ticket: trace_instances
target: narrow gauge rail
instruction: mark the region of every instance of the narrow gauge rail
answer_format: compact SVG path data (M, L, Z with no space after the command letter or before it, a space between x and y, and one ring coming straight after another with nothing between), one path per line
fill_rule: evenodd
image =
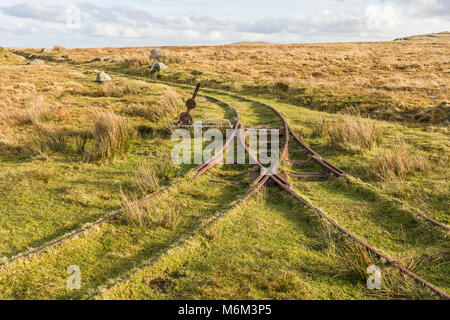
M348 182L353 183L353 182L350 178L356 179L349 174L331 163L315 151L305 143L302 140L292 129L288 124L290 134L291 134L299 145L308 152L310 158L329 172L339 177L345 178ZM259 104L273 110L278 115L280 115L276 109L269 105L260 101L236 94L216 89L205 88L204 91L210 92L212 94L216 93L217 94L226 95L245 101ZM435 226L439 227L448 231L450 227L414 209L410 208L411 213L421 218ZM144 79L145 81L150 82L191 89L192 86L184 84L174 83L165 81ZM297 174L293 173L287 175L301 177L313 177L317 174ZM142 80L144 78L133 76L129 78ZM365 185L369 188L373 190L373 186ZM391 198L395 202L399 202L399 200ZM124 74L116 73L118 75L122 75ZM321 177L319 174L315 177Z
M294 191L279 174L270 175L270 177L274 182L284 190L288 191L292 195L304 205L315 212L317 215L360 244L380 258L384 259L389 263L397 268L403 273L411 277L418 282L432 290L436 294L445 299L450 300L450 296L445 292L408 269L395 260L391 258L381 251L372 246L357 236L340 225L335 221L326 215L303 198ZM259 103L274 111L282 120L285 127L286 143L283 150L283 155L287 151L289 140L288 135L292 134L296 142L302 147L307 150L311 157L316 160L316 162L332 173L339 177L343 177L346 174L341 170L324 159L317 153L303 142L292 130L289 126L287 120L273 107L263 103ZM251 154L243 139L242 135L239 135L240 140L243 144L247 153L253 158L261 169L261 170L265 170L263 165Z
M55 239L33 250L18 254L11 258L7 261L0 264L0 268L17 260L21 259L25 259L45 251L49 249L60 245L65 241L76 238L81 235L85 234L94 228L102 225L120 217L122 215L122 211L118 211L108 216L101 218L88 226L73 231L57 239ZM219 104L222 104L229 108L233 111L236 121L232 133L228 138L225 143L218 151L218 155L208 159L194 169L195 174L191 181L193 181L205 173L210 169L217 165L223 156L223 153L234 138L240 126L240 121L239 116L235 108L228 104L213 97L205 96L207 98ZM169 191L183 182L183 178L171 184L152 194L146 196L142 199L144 201L153 199Z

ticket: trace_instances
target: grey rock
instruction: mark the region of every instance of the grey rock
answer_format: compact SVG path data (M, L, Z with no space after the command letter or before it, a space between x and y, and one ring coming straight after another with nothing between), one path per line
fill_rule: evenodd
M97 76L97 80L95 81L100 82L110 81L112 80L110 76L103 71L99 72L98 72Z
M151 67L150 73L152 74L155 73L163 71L168 69L168 68L164 63L160 62L154 62Z
M164 51L159 49L154 49L152 50L151 50L150 54L151 58L155 58L155 59L163 56L167 56L167 52Z
M93 60L95 61L99 61L104 62L102 61L108 62L112 62L120 60L122 58L119 56L114 56L110 57L98 57Z
M43 53L50 53L52 50L53 49L47 48L42 48L40 52Z
M406 41L413 40L411 38L407 37L403 37L401 38L397 38L393 40L395 41Z
M43 60L39 59L34 59L30 61L26 64L29 65L45 65L45 62Z

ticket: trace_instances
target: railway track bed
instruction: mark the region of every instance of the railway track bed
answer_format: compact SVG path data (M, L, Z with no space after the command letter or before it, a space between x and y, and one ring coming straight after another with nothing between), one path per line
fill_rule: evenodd
M352 298L376 298L390 296L408 298L420 296L446 298L450 285L446 276L448 268L448 246L441 246L448 240L446 232L411 213L377 197L376 193L345 181L344 172L306 146L293 129L280 143L282 161L286 156L292 161L287 145L296 143L295 162L281 161L281 165L298 175L289 178L289 186L279 177L261 176L250 186L250 166L243 166L237 176L233 165L225 165L211 170L195 180L183 182L156 198L154 206L174 213L175 220L156 228L126 225L122 221L103 225L80 237L27 259L20 259L0 269L0 286L8 288L0 297L7 298L153 298L281 298L339 299ZM379 293L368 290L350 262L335 257L346 255L333 245L343 242L341 237L328 230L304 204L308 204L338 226L386 253L433 283L430 289L407 279L410 290L394 285ZM217 92L207 93L215 98L223 100L236 109L244 126L258 126L283 127L283 119L273 115L279 111L266 104ZM83 289L69 292L63 285L67 275L65 265L81 265L83 272ZM379 264L383 268L390 268L384 258L379 260L368 253L367 263ZM280 183L280 188L260 188L270 179ZM281 189L283 188L302 199L303 205ZM292 130L286 121L285 132Z

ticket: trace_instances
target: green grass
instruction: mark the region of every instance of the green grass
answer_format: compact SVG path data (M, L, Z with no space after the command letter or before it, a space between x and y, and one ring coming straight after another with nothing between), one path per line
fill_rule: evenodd
M31 258L17 260L0 269L0 299L82 299L86 298L113 299L327 299L430 298L430 293L414 284L398 285L398 279L383 261L374 260L388 279L383 292L366 290L364 268L351 266L355 244L347 243L350 249L342 249L342 235L328 232L315 215L286 193L276 188L269 189L229 214L179 248L166 250L199 228L216 214L228 209L247 189L234 186L208 183L209 179L249 182L249 174L233 177L251 167L227 165L217 167L194 184L189 181L191 165L172 166L168 154L175 142L171 141L168 123L177 118L175 109L161 117L151 118L150 114L160 105L168 86L148 82L145 78L128 79L127 70L111 74L118 88L133 88L116 94L98 94L101 86L94 82L96 72L84 66L65 68L56 65L48 67L49 77L57 78L59 73L71 74L71 82L61 82L62 90L50 91L45 101L54 104L51 117L41 120L46 127L63 129L67 132L91 132L94 124L88 113L94 109L108 111L126 118L137 133L122 156L112 160L85 158L83 154L62 149L49 150L45 155L32 153L27 143L0 145L0 256L10 258L32 247L36 247L119 209L121 191L131 197L146 193L136 185L136 171L144 165L154 172L159 188L168 185L180 176L187 175L179 186L150 204L156 210L174 213L176 223L164 224L152 223L141 225L120 219L96 228L84 235ZM448 149L450 144L447 128L374 121L381 138L371 149L347 151L333 144L329 137L315 134L317 118L335 119L335 114L317 111L305 102L295 102L277 94L288 90L280 84L273 89L261 91L245 87L239 92L274 106L287 117L292 128L320 154L357 178L352 185L335 178L313 181L291 180L293 188L346 228L412 269L427 280L450 292L448 233L430 225L413 215L405 203L448 225ZM405 141L412 154L421 154L430 164L426 171L414 170L398 177L379 177L373 174L373 163L380 151L389 152L400 140ZM208 86L199 92L224 100L237 109L242 125L281 127L281 122L275 114L261 104L245 101L222 92L208 91ZM234 114L224 106L198 98L198 106L191 112L195 120L234 120ZM73 291L66 289L67 269L71 265L79 265L82 275L82 289ZM11 125L11 139L28 138L35 129L32 124L22 123ZM284 168L291 171L320 172L321 167L311 162L302 167L285 164ZM193 94L191 89L173 85L175 91L184 99ZM289 154L289 159L307 159L306 153ZM139 268L155 258L152 267ZM319 101L322 94L311 92ZM292 141L291 150L300 150ZM117 282L129 274L130 280ZM389 201L393 196L401 202Z
M184 247L157 262L154 267L142 269L128 281L103 291L97 298L110 299L300 299L370 299L369 293L363 282L339 273L337 263L329 254L329 247L319 241L312 230L318 227L303 208L285 207L279 200L289 201L284 193L274 190L268 190L265 197L261 196L251 200L242 207L234 210L210 229L197 237ZM277 196L271 199L269 195Z

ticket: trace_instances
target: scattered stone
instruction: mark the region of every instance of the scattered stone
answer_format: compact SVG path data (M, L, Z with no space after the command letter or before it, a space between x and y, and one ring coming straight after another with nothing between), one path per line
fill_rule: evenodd
M395 41L406 41L413 40L409 37L401 37L403 38L397 38L393 40Z
M97 76L97 80L95 81L100 82L110 81L112 80L110 76L103 71L99 72L98 72Z
M226 49L222 52L226 54L232 53L232 50L228 49Z
M150 73L152 74L155 73L163 71L168 69L168 68L164 63L160 62L154 62L151 67Z
M93 60L95 61L108 62L112 62L120 60L122 58L119 56L113 56L111 57L98 57Z
M153 49L150 54L151 56L151 58L155 58L155 59L163 56L167 56L168 55L167 52L164 51L159 49Z
M45 62L43 60L39 59L34 59L30 61L26 64L29 65L45 65Z
M55 58L54 61L61 62L65 61L65 58L61 57L57 58Z
M50 53L52 50L53 49L47 48L42 48L40 52L43 53Z

